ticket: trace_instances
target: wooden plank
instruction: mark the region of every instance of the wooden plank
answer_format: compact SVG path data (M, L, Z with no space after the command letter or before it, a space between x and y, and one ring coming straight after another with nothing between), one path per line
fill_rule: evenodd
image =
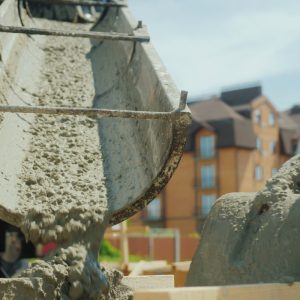
M185 285L186 280L188 272L189 272L191 261L183 261L185 262L181 262L173 263L172 265L173 273L175 277L175 287L184 287Z
M175 281L175 286L178 287L184 287L186 282L188 272L187 270L183 270L177 269L174 271Z
M183 262L178 262L172 263L172 266L175 267L173 268L177 270L188 271L190 269L191 261L181 261Z
M172 273L172 269L171 265L169 265L167 261L162 260L160 261L141 261L137 263L130 263L129 266L129 270L131 271L130 275L133 276L143 275L146 276L169 275L175 275Z
M123 278L122 283L130 287L135 291L140 290L147 290L161 288L174 288L174 276L172 275L159 275L155 276L127 276Z
M143 275L175 275L172 272L172 267L171 265L167 265L164 267L153 269L148 269L144 270Z
M131 225L127 228L127 232L130 233L145 233L143 234L149 233L150 228L147 226L142 225L138 226ZM109 235L113 233L120 233L121 227L119 224L117 228L117 226L108 228L105 233L105 237L107 234Z
M127 224L127 220L126 220L121 223L121 231L120 240L122 259L122 269L124 269L125 268L128 272L129 260L129 248L127 232L128 227Z
M143 274L144 270L144 267L146 262L142 260L136 264L132 270L129 275L129 277L135 277Z
M144 273L148 271L150 272L154 270L165 268L169 265L168 264L167 261L163 260L158 260L160 261L143 261L143 275L155 275L153 274L146 274ZM131 262L129 265L129 270L132 271L139 265L140 265L140 262ZM159 275L165 275L167 274L156 274ZM167 275L172 275L173 274L169 274Z
M138 291L135 293L134 300L210 300L300 300L300 283L296 283L291 285L287 284L264 284L248 285L234 286L212 287L179 288L175 289L163 289Z

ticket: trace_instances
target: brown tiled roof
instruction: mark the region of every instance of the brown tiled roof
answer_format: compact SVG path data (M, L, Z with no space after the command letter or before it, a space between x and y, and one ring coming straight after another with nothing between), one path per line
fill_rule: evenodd
M283 129L280 130L280 144L281 152L286 155L291 156L295 155L295 150L294 145L297 144L300 137L300 133L294 130L281 128Z
M251 115L252 111L251 102L263 94L260 86L246 88L222 92L221 98L213 97L209 100L193 102L189 104L192 114L193 121L188 133L188 141L186 147L187 152L195 149L195 144L194 136L200 129L205 128L215 132L217 135L217 148L230 147L236 147L256 149L256 139L251 121ZM290 156L294 155L295 145L300 138L300 105L297 105L289 110L280 114L280 141L282 153Z
M247 87L231 90L223 91L221 94L221 99L226 103L231 106L238 106L247 105L251 103L254 99L262 95L262 87L259 85L255 86Z
M236 119L243 119L243 117L237 113L229 106L218 98L214 96L214 98L207 100L194 102L189 104L189 106L191 110L193 119L200 122L204 122L214 120L220 120L229 118Z
M252 108L251 104L246 104L242 105L232 106L232 108L235 112L244 117L248 119L250 119L252 114Z
M255 136L253 131L251 122L237 113L229 106L218 98L215 97L209 100L195 102L189 105L192 113L193 121L188 134L188 141L186 147L187 152L195 149L194 138L195 133L204 128L214 131L217 135L217 148L232 147L255 148Z
M288 111L289 113L290 118L291 118L299 129L300 125L300 105L296 105L294 106Z
M214 130L214 128L212 126L205 122L202 122L193 120L191 126L189 127L187 136L188 136L185 148L186 151L193 151L195 148L195 142L194 135L201 129L207 129L213 132Z
M253 126L251 120L239 121L236 120L234 125L236 126L234 128L236 144L239 147L252 148L256 148L256 136L253 130Z
M233 147L248 148L252 149L256 147L256 138L252 128L252 124L249 120L241 119L224 119L219 121L211 121L210 124L214 127L216 132L217 132L218 136L217 146L220 148L229 147Z
M288 129L292 130L296 128L297 126L297 122L295 122L294 118L293 118L290 116L288 111L284 112L281 112L280 115L280 127L283 129Z
M294 105L289 111L290 115L298 115L299 117L300 113L300 105Z
M280 140L282 153L290 156L295 154L295 146L298 142L300 139L300 105L296 105L289 110L280 114Z
M297 125L299 128L300 124L300 114L295 114L290 116Z

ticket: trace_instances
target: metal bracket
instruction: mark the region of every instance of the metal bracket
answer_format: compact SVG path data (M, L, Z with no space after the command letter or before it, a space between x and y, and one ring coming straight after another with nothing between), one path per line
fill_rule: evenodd
M179 109L177 109L167 112L138 111L126 110L114 110L110 109L70 107L58 107L36 106L20 106L0 105L0 113L25 113L56 115L79 115L91 117L109 117L116 118L137 119L154 120L156 119L169 120L173 118L182 112L186 108L187 92L183 90L181 93Z
M181 111L185 109L187 104L187 100L188 92L186 91L181 91L180 100L179 106L179 110Z
M97 108L85 108L63 107L25 106L11 106L5 105L0 107L0 112L7 113L23 113L27 114L30 113L37 114L60 115L81 115L91 117L109 117L116 118L139 119L148 119L146 120L161 119L168 120L172 118L176 114L178 114L178 111L162 112L140 111L122 110L99 109Z
M125 4L117 2L106 2L96 1L92 1L68 0L26 0L27 2L32 3L42 4L53 5L69 5L78 6L76 5L84 6L103 7L127 7L127 4Z
M104 40L108 40L117 41L121 40L123 41L144 42L150 42L150 36L145 36L131 35L122 33L112 32L102 32L80 31L58 30L53 30L34 28L23 27L9 26L0 25L0 32L3 32L19 34L41 35L54 36L60 36L77 38L86 38Z

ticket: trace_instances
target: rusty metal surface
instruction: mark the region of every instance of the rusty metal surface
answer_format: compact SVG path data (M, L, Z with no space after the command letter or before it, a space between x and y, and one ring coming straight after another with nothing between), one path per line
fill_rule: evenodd
M0 105L0 112L11 113L23 113L27 114L29 113L38 114L61 115L81 115L91 117L109 117L114 118L137 119L153 120L157 119L164 120L169 120L180 115L180 110L174 110L170 112L133 111L119 110L99 109L95 108L63 107L55 107L33 106L18 106Z
M136 107L140 110L171 111L176 110L181 111L177 118L166 121L154 120L131 123L121 121L117 123L109 119L105 119L100 122L100 135L102 139L102 148L107 158L107 163L103 161L108 174L117 174L108 179L107 185L109 196L112 200L112 210L111 224L116 224L128 218L144 208L158 195L168 182L176 169L183 153L186 140L186 131L191 121L190 112L186 106L187 93L180 93L162 63L151 43L126 44L118 41L115 46L108 41L100 45L94 42L95 47L90 55L94 68L96 92L95 106L103 108L131 108ZM108 31L125 32L136 35L146 34L147 30L143 24L135 20L127 8L120 9L110 9L107 13L93 29L95 31ZM119 159L124 165L120 168L117 163L110 155L109 148L120 147ZM126 143L120 145L120 140L114 136L105 137L107 132L117 131L120 136L127 136ZM129 144L136 145L137 154L131 153L129 158L124 149ZM107 72L110 79L114 84L100 76L102 70ZM122 93L127 95L129 102L123 100ZM131 131L136 132L134 136L129 135ZM110 101L113 99L119 99L119 101ZM119 178L127 177L124 180ZM130 187L134 187L131 191Z
M50 5L75 5L75 6L79 5L99 7L123 7L127 6L127 4L115 1L113 2L90 1L77 0L25 0L29 3L43 4Z
M153 181L151 185L146 192L134 201L130 206L118 211L114 213L110 221L111 224L117 224L127 219L145 208L162 190L167 184L171 178L177 167L181 159L186 141L186 129L190 122L190 112L185 112L175 121L173 131L173 138L169 153L168 159L162 167L161 171Z
M0 25L0 32L12 33L19 34L40 35L57 36L75 38L85 38L103 40L113 40L117 41L122 40L122 41L143 42L150 42L150 36L134 36L126 34L121 33L109 32L111 33L103 32L94 32L78 31L58 30L54 30L35 28L31 28L12 26L8 26Z
M187 92L182 90L180 98L179 108L169 112L140 111L120 110L100 109L96 108L80 107L57 107L35 106L22 106L0 105L0 112L7 113L39 114L60 115L80 115L90 117L99 117L122 118L128 119L163 120L171 120L175 118L180 118L181 111L185 110L187 103Z

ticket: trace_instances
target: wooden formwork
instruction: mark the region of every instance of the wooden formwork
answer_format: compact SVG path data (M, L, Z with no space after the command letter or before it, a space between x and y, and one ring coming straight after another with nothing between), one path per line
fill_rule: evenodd
M184 287L185 285L186 280L188 272L190 268L191 261L186 261L184 262L173 263L172 266L172 273L174 274L175 282L175 287Z
M185 288L174 288L174 275L160 275L156 276L132 276L124 277L123 283L129 286L135 291L134 300L222 300L300 300L300 283L284 284L260 284L232 286L201 287ZM33 299L41 299L45 296L38 293L43 283L40 278L20 279L15 278L13 279L0 279L0 299L22 299L30 300ZM53 299L56 297L53 294ZM19 296L23 294L22 298Z
M174 288L174 276L172 275L158 275L156 276L125 276L122 281L122 283L130 287L134 290L136 291L141 290L149 290L161 288Z
M134 300L211 300L300 300L300 283L295 283L293 284L263 284L247 285L233 286L211 287L180 288L173 288L150 290L140 290L135 292Z

